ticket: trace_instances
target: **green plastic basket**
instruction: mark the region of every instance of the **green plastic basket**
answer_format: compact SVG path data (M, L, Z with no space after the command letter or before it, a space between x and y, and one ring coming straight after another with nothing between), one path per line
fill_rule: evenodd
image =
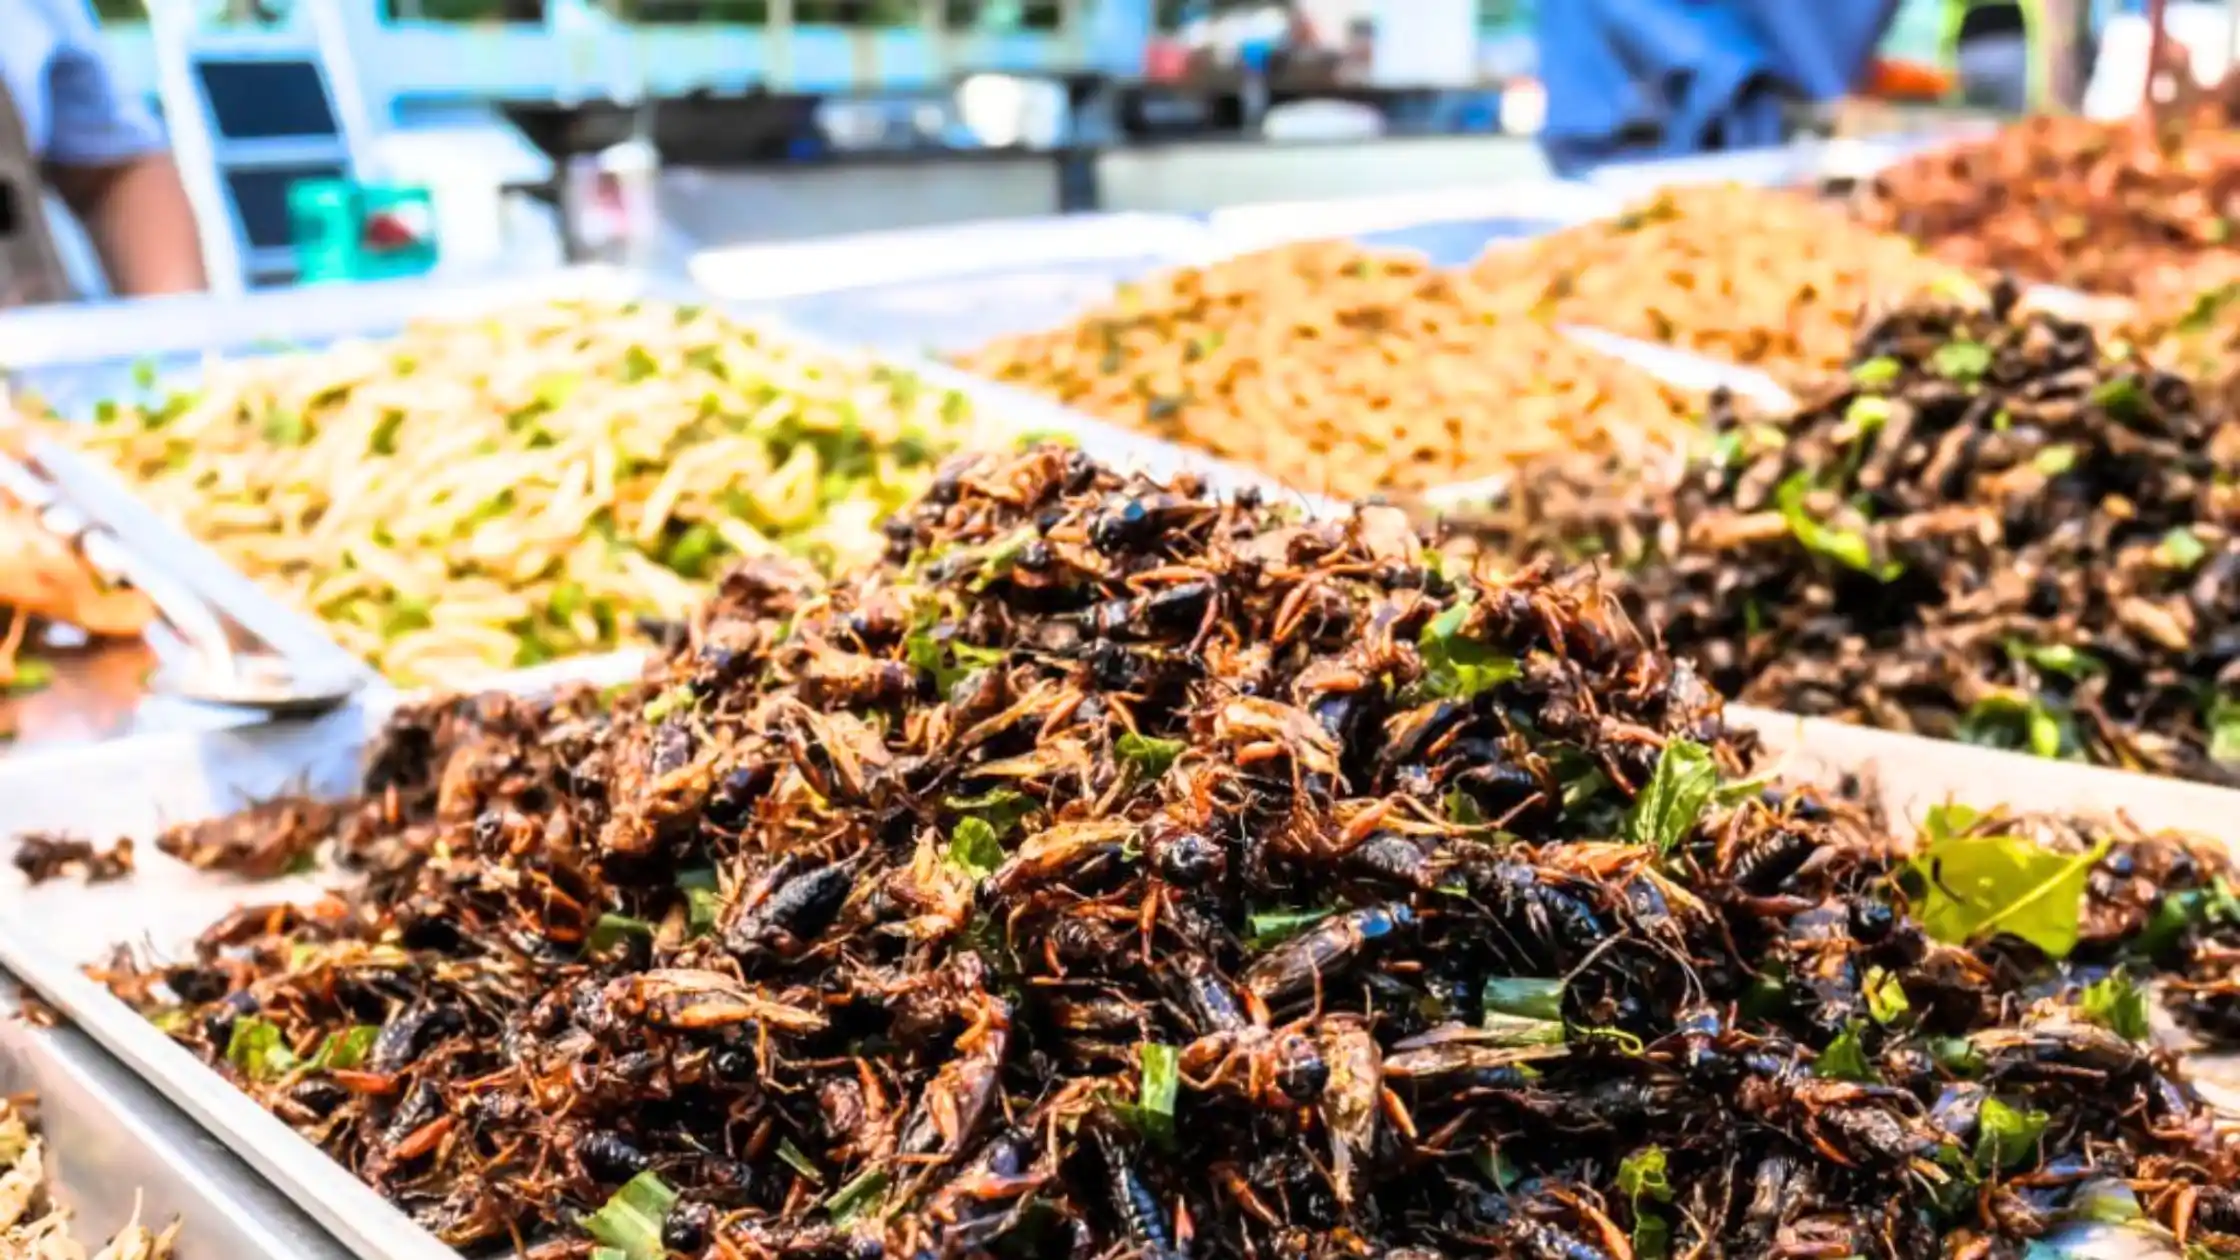
M340 180L304 180L289 188L288 203L299 284L348 283L422 275L433 269L438 258L431 193L424 187L384 184L363 184Z

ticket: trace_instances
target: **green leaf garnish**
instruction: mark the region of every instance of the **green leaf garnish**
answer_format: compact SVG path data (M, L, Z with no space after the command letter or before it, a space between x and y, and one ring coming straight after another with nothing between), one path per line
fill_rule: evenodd
M1855 1022L1838 1035L1814 1061L1814 1074L1822 1078L1858 1082L1873 1082L1880 1080L1863 1046L1860 1025Z
M920 629L909 634L904 641L905 660L913 667L931 675L940 694L946 697L959 681L976 672L1001 665L1007 657L1003 651L935 637L930 631Z
M2207 888L2188 889L2167 893L2160 899L2147 925L2132 944L2136 951L2148 957L2160 956L2175 945L2191 930L2208 925L2240 926L2240 894L2222 878Z
M13 675L6 687L6 694L10 696L22 696L40 691L51 685L55 677L55 670L51 663L43 659L28 656L19 658L15 661Z
M363 1064L378 1035L379 1029L372 1025L358 1024L342 1032L329 1034L313 1057L310 1066L317 1069L355 1070Z
M1969 707L1956 726L1955 735L1963 743L2012 750L2025 750L2036 756L2052 759L2068 757L2077 746L2072 721L2043 698L2006 691L1989 694Z
M611 910L599 916L599 920L591 925L591 934L584 943L595 953L603 953L622 943L623 938L633 936L652 937L654 926L643 919L634 919L626 914L616 914Z
M2088 1183L2080 1189L2069 1205L2068 1214L2074 1219L2121 1226L2140 1219L2145 1214L2136 1195L2126 1183L2112 1179L2103 1179Z
M1566 1040L1566 1027L1561 1016L1565 982L1560 979L1520 977L1493 977L1485 981L1482 992L1484 1011L1481 1025L1492 1043L1507 1048L1562 1046Z
M2118 420L2136 420L2145 415L2148 409L2146 393L2135 375L2126 374L2104 382L2091 391L2090 401Z
M1029 814L1036 808L1036 801L1020 792L1006 787L998 787L976 796L968 797L951 796L944 801L945 807L955 812L980 818L996 830L999 837L1007 835Z
M1980 1053L1971 1041L1964 1037L1936 1037L1928 1040L1927 1047L1933 1060L1947 1073L1964 1078L1974 1076L1981 1072L1984 1062Z
M1247 946L1258 949L1271 947L1297 935L1335 913L1335 907L1317 909L1295 910L1275 910L1251 913L1247 920Z
M619 1252L628 1260L665 1260L667 1253L661 1238L664 1221L679 1197L655 1172L641 1172L613 1194L599 1210L584 1220L584 1230L600 1243Z
M1935 841L1943 841L1964 834L1973 829L1983 816L1981 812L1970 806L1950 802L1929 808L1924 819L1923 832Z
M1731 430L1720 435L1713 443L1707 459L1711 466L1721 469L1729 468L1738 462L1742 452L1743 436L1740 430Z
M1966 340L1956 340L1941 346L1932 354L1929 367L1938 375L1960 383L1972 383L1980 380L1988 373L1993 361L1992 351L1983 344Z
M976 591L1007 574L1028 545L1040 537L1039 533L1032 525L1019 527L988 545L978 571L970 585Z
M2079 1014L2087 1021L2105 1028L2128 1040L2143 1042L2151 1036L2148 1000L2143 989L2119 971L2084 987L2077 1000Z
M2026 1165L2034 1159L2037 1146L2050 1122L2050 1117L2043 1111L2017 1109L1995 1097L1984 1099L1978 1121L1978 1133L1974 1156L1977 1167L1986 1171L2007 1172Z
M1522 668L1517 660L1461 633L1474 603L1467 598L1455 602L1424 626L1417 645L1426 671L1420 687L1425 695L1450 700L1466 700L1520 676Z
M2156 551L2157 560L2165 567L2182 572L2189 571L2199 564L2207 555L2207 548L2190 529L2180 526L2168 531L2158 545Z
M2105 666L2095 657L2068 644L2032 645L2017 639L2008 639L2004 647L2011 659L2028 664L2042 671L2075 679L2080 679L2101 672Z
M847 1225L877 1205L883 1197L890 1183L889 1175L881 1169L870 1169L858 1175L828 1198L825 1205L834 1225Z
M1897 381L1903 367L1897 359L1886 356L1879 356L1865 360L1851 368L1851 377L1858 385L1871 388L1887 385Z
M1879 396L1863 395L1854 398L1845 409L1845 441L1858 441L1883 428L1890 419L1892 412L1890 401Z
M224 1058L252 1080L260 1082L272 1080L300 1066L300 1062L288 1045L279 1026L254 1015L236 1018L229 1035Z
M1776 493L1777 503L1793 537L1809 551L1885 582L1892 580L1904 572L1903 564L1894 560L1878 560L1867 537L1861 532L1828 526L1811 515L1804 502L1809 483L1806 474L1798 473L1781 484Z
M979 817L967 817L959 820L952 831L947 853L948 863L974 878L985 878L1001 867L1007 856L997 832L991 824Z
M1649 847L1667 855L1683 844L1696 827L1719 785L1719 771L1708 749L1687 739L1674 738L1665 743L1650 779L1635 800L1624 824L1629 841Z
M1546 1021L1561 1021L1565 984L1562 979L1525 977L1492 977L1484 982L1482 993L1485 1010L1522 1018Z
M2078 449L2072 444L2052 444L2037 452L2032 459L2032 467L2042 475L2049 478L2059 477L2075 468L2078 457Z
M720 907L718 882L715 870L708 868L698 868L678 872L673 883L686 897L688 937L697 938L713 931Z
M1163 1145L1171 1143L1174 1137L1176 1110L1180 1084L1179 1053L1176 1047L1147 1041L1139 1046L1140 1072L1136 1102L1116 1105L1115 1110L1142 1133Z
M2196 297L2186 313L2177 323L2178 331L2197 334L2213 327L2221 310L2240 294L2240 284L2229 284L2204 291Z
M1151 737L1128 731L1121 735L1115 743L1115 755L1139 768L1146 778L1157 778L1165 773L1186 749L1184 740Z
M1450 790L1442 799L1443 810L1449 821L1465 826L1479 826L1486 822L1484 815L1474 798L1459 787Z
M1863 987L1870 1015L1877 1024L1889 1025L1904 1017L1910 1009L1910 1004L1902 984L1898 976L1880 967L1872 967L1867 973Z
M2209 734L2207 751L2211 760L2221 763L2240 763L2240 698L2219 695L2212 698L2205 707L2204 722Z
M780 1159L805 1179L820 1184L824 1181L824 1175L814 1162L789 1138L780 1138L776 1153Z
M643 711L645 722L659 724L673 713L680 711L690 712L695 707L695 694L688 684L679 684L665 690L645 705Z
M1637 1260L1655 1260L1668 1254L1671 1228L1661 1215L1649 1207L1647 1203L1670 1203L1675 1195L1669 1179L1667 1154L1660 1146L1651 1145L1635 1151L1621 1161L1617 1176L1617 1188L1627 1197L1634 1219L1632 1246Z
M1668 1158L1661 1146L1651 1145L1640 1149L1625 1157L1619 1166L1617 1184L1619 1191L1631 1200L1646 1198L1668 1203L1672 1201L1673 1192L1668 1173Z
M1913 911L1927 933L1948 944L1967 944L2003 933L2031 943L2053 959L2067 956L2078 940L2086 883L2092 868L2107 850L2106 840L2084 855L2060 854L2019 836L1965 834L1934 840L1908 867L1903 878L1921 890Z

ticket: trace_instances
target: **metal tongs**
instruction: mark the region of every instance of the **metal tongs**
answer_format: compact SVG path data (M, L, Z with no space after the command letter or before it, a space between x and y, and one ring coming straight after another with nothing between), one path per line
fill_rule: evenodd
M364 676L354 671L305 671L212 605L188 585L161 571L124 542L116 530L81 508L34 463L0 451L0 491L33 514L41 527L71 545L102 579L131 586L146 595L157 614L145 637L161 665L150 685L155 692L195 702L252 709L274 715L308 715L340 706L361 688Z

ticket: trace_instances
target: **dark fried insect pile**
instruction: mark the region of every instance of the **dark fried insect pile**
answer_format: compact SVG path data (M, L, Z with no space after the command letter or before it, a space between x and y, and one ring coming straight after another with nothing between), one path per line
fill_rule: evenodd
M59 835L34 833L17 836L14 841L13 863L31 885L35 886L74 872L80 873L88 884L108 883L129 876L135 869L134 842L128 838L119 840L107 849L100 849L88 841Z
M1835 799L1741 780L1752 750L1690 667L1648 647L1589 575L1455 573L1388 508L1323 522L1108 473L1079 453L1052 447L956 465L890 526L887 563L826 587L769 564L734 570L678 647L610 705L586 690L539 702L492 694L406 710L391 723L334 841L364 883L309 906L255 906L210 929L190 962L107 970L110 986L448 1242L469 1249L822 1260L1765 1256L2008 1257L2092 1200L2118 1195L2198 1241L2240 1235L2239 1160L2171 1059L2141 1043L2139 975L2183 973L2190 1022L2212 1032L2236 1005L2211 953L2240 930L2227 870L2172 839L2048 830L1947 810L1918 845Z
M2098 344L2085 326L2012 307L2012 289L2001 288L1990 309L1921 304L1885 316L1862 335L1849 374L1774 427L1725 415L1713 454L1675 478L1527 476L1513 514L1488 527L1510 547L1611 555L1626 591L1672 651L1696 659L1722 694L1769 707L2225 784L2240 784L2240 433L2198 402L2186 381Z

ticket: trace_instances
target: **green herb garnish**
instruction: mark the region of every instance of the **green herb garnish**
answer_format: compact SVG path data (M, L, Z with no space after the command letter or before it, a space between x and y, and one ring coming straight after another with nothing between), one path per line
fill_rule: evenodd
M1683 844L1696 827L1719 786L1719 770L1708 749L1687 739L1674 738L1665 743L1650 779L1635 800L1624 824L1629 841L1652 848L1661 854L1669 854Z
M653 1171L641 1172L613 1194L599 1210L583 1220L585 1231L600 1243L621 1253L628 1260L665 1260L667 1253L662 1241L663 1224L679 1195Z
M979 817L967 817L959 820L952 831L947 853L948 863L974 878L985 878L1001 867L1007 856L997 832L991 824Z
M1835 1038L1816 1058L1813 1065L1815 1075L1822 1078L1858 1082L1872 1082L1880 1080L1866 1052L1861 1035L1861 1025L1854 1022Z
M1121 735L1115 743L1115 755L1139 768L1146 778L1156 778L1164 774L1187 748L1183 740L1151 737L1129 732Z
M1964 834L1934 840L1909 866L1901 878L1919 894L1913 909L1924 929L1935 939L1951 944L1967 944L2004 933L2025 941L2054 958L2066 957L2078 940L2086 884L2091 870L2108 848L2105 841L2085 854L2060 854L2019 836Z

